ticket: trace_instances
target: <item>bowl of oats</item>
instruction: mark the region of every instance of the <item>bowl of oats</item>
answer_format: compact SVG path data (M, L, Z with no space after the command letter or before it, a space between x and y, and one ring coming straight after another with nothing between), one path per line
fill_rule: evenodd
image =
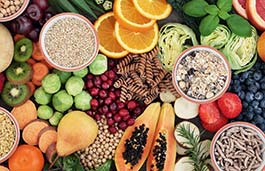
M0 108L0 164L7 160L13 154L17 147L19 142L20 136L20 132L18 123L12 114L5 109L1 107Z
M76 71L84 68L91 64L94 59L98 53L99 47L99 41L97 33L95 30L93 25L88 19L81 15L73 13L61 13L56 15L49 19L43 27L40 34L40 40L39 40L41 48L46 60L50 65L59 70L70 72L71 71Z
M237 170L260 171L264 171L265 167L265 135L263 131L254 125L246 122L233 122L226 125L219 130L215 135L212 141L210 151L211 158L211 162L216 171L229 171Z
M26 9L30 1L31 0L2 0L2 3L0 0L0 22L5 22L10 21L16 18L22 14Z
M229 86L231 79L231 71L230 66L226 58L222 53L215 49L211 47L207 46L202 46L194 46L185 50L185 51L180 54L175 63L172 73L173 82L174 86L180 95L188 100L199 104L212 102L219 98L225 93Z

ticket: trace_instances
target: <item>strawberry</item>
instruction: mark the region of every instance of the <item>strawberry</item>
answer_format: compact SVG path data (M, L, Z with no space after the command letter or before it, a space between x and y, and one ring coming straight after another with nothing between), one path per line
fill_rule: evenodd
M4 85L5 79L6 79L4 73L0 73L0 93L1 93Z
M199 107L199 116L202 122L209 124L211 124L217 122L217 121L221 116L221 114L218 108L218 106L216 102L217 101L205 104L201 104Z
M222 115L220 115L220 118L215 122L211 124L206 123L202 122L202 125L204 129L210 132L212 132L212 133L217 131L226 124L228 123L228 119Z
M242 109L242 104L241 99L237 96L239 95L230 92L226 92L218 101L217 100L218 106L221 112L226 118L231 119L235 118L241 113Z

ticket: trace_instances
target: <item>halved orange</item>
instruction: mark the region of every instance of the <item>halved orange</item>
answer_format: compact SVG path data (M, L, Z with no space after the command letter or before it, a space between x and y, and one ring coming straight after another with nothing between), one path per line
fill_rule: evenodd
M171 5L166 2L166 0L133 0L133 3L136 8L137 9L139 13L148 18L152 19L159 20L167 18L170 14L172 10L172 9Z
M109 12L99 17L95 23L94 26L98 33L99 39L100 44L99 49L102 53L111 58L121 58L127 55L129 52L124 49L118 42L115 35L115 24L116 20L115 20L113 12Z
M156 45L158 41L159 32L158 25L156 24L154 24L152 28L150 30L142 32L134 32L122 26L117 22L116 21L115 28L115 33L118 41L121 46L128 51L136 54L148 52L153 49Z
M116 19L119 23L121 25L124 27L133 31L144 31L148 30L153 27L153 26L156 22L156 20L152 20L141 15L135 7L132 1L133 0L115 0L114 3L113 8L114 14Z

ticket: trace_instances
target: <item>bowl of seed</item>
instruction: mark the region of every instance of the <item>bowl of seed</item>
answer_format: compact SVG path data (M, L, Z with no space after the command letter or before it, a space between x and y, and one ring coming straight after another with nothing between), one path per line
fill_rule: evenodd
M0 164L7 160L13 154L17 147L19 142L20 136L20 132L18 123L11 113L9 112L5 109L0 107Z
M264 171L265 167L265 136L264 132L254 125L246 122L233 122L226 125L219 130L215 135L212 141L211 146L210 152L212 164L216 171Z
M43 27L40 34L40 43L41 49L45 57L45 59L50 65L59 70L70 72L71 71L76 71L84 68L91 64L94 59L98 53L99 47L99 41L97 33L95 30L93 25L88 19L81 15L73 13L61 13L54 16L47 21Z
M223 54L217 50L211 47L207 46L194 46L187 49L179 55L175 63L173 68L172 75L173 83L175 88L181 96L192 102L201 104L206 103L212 102L220 97L225 93L229 86L231 79L231 71L230 66L227 60Z
M0 0L0 22L5 22L10 21L16 18L24 12L28 5L30 1L31 0Z

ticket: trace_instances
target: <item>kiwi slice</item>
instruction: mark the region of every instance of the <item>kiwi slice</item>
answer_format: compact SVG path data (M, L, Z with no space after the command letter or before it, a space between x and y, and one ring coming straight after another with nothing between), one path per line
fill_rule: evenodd
M33 51L33 47L32 42L31 40L27 38L24 38L22 39L17 42L16 41L14 52L14 60L18 62L24 62L28 60L31 56Z
M23 84L27 82L31 79L32 73L32 67L28 64L24 62L20 63L16 62L13 62L8 68L6 71L6 76L9 81L13 84Z
M2 100L8 105L12 107L17 106L22 104L30 98L30 90L28 86L24 84L16 85L9 82L6 82L4 86L3 90L1 94Z

